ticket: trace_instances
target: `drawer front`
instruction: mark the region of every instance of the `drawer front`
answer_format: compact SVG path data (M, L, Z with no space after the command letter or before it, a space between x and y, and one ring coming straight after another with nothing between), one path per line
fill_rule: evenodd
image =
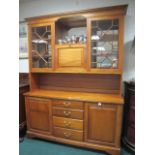
M71 119L70 118L58 117L54 116L53 119L53 125L56 127L61 127L70 129L83 130L83 120Z
M82 131L78 131L67 129L54 127L53 132L54 136L63 138L68 139L80 141L83 141L83 132Z
M71 110L66 108L54 107L53 110L53 115L56 116L64 117L76 119L81 119L82 121L83 117L83 110Z
M53 102L53 106L62 107L66 108L79 109L83 109L83 103L82 102L74 101L61 100L57 100Z

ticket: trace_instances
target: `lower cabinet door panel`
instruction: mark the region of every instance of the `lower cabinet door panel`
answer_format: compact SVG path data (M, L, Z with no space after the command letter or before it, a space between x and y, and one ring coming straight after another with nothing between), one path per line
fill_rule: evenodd
M86 141L101 144L107 144L109 143L114 144L115 140L116 128L117 107L112 105L104 105L106 104L101 105L89 103L86 103L86 107L85 116L86 114L85 121L86 133L85 137Z
M51 100L39 98L28 97L27 99L26 97L26 101L27 117L27 125L29 130L33 130L45 133L45 132L50 133L50 106Z
M63 128L54 127L53 132L54 136L63 138L68 139L79 141L83 141L83 132L82 131L74 130L67 129Z
M39 130L48 131L50 130L49 121L49 117L48 113L46 114L47 113L35 112L31 112L31 110L29 114L30 120L30 128L33 129Z

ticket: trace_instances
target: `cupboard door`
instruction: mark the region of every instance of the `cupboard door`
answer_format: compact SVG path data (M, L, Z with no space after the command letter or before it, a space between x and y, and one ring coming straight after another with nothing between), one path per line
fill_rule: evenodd
M91 54L90 58L91 62L90 67L92 70L107 70L107 69L112 71L120 69L121 65L122 54L121 53L123 49L122 46L123 42L122 41L123 34L122 21L120 17L108 17L106 18L100 17L96 18L91 18L89 22L90 26L89 34L90 38L89 43Z
M116 139L119 133L120 126L120 121L118 117L118 110L116 105L108 105L101 103L96 104L90 103L86 103L85 108L85 123L86 121L85 127L86 131L84 132L86 133L85 138L86 141L89 142L100 144L109 144L113 145L116 143ZM119 129L116 129L117 128Z
M49 112L50 108L50 100L46 99L43 99L30 97L26 99L27 115L28 130L33 130L41 132L45 132L46 133L50 132L50 110Z
M29 42L30 40L30 62L32 71L50 71L53 66L52 60L53 54L52 45L53 39L53 34L52 29L53 31L53 26L50 24L37 24L29 27L30 31L29 30L30 36L31 36Z
M57 45L56 48L56 54L55 52L56 59L55 57L56 65L56 70L59 71L66 71L68 72L75 71L73 72L78 71L85 71L86 69L86 49L85 51L86 46L81 44L82 45L79 44L75 45Z

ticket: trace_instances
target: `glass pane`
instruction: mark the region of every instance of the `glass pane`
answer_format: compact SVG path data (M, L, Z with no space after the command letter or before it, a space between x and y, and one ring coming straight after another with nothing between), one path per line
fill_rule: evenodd
M52 56L51 39L51 26L44 26L40 27L36 27L32 28L32 67L35 68L48 68L52 67L52 60L51 62Z
M91 64L92 68L117 68L118 66L118 28L119 23L118 19L114 19L116 20L104 20L92 21L91 37L91 41L92 47L91 46L92 52L92 60Z

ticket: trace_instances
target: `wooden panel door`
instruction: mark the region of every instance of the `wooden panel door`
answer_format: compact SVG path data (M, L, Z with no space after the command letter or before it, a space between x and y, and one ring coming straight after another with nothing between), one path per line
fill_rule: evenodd
M37 98L31 97L27 97L26 100L26 108L27 118L27 122L28 130L32 130L37 132L50 133L50 128L51 130L50 123L50 105L51 101L48 99Z
M119 140L121 120L121 116L122 112L121 109L123 109L119 106L110 104L105 104L98 102L100 103L93 104L95 103L86 103L85 108L85 141L99 144L118 145L119 145Z

